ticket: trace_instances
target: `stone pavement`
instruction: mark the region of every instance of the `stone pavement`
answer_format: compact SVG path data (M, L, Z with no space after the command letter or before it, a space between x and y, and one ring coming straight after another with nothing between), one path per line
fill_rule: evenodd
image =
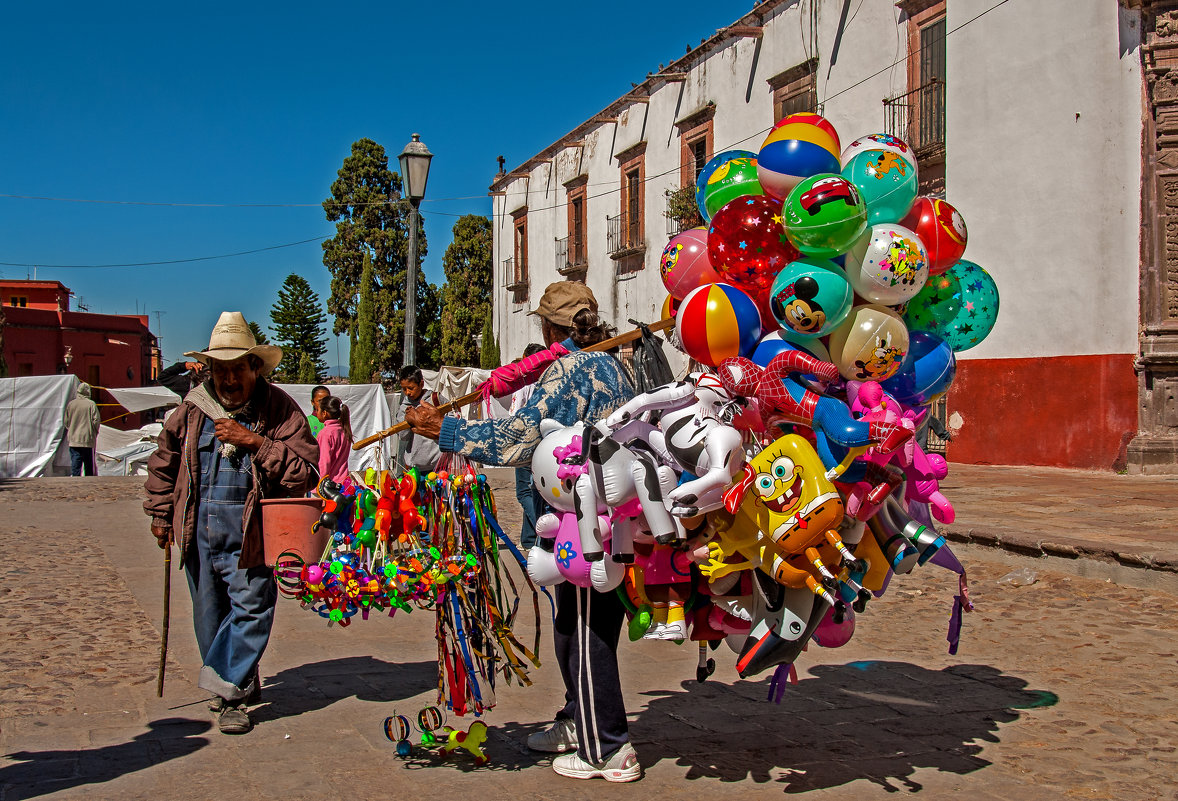
M1131 567L1178 573L1178 476L1137 476L1048 468L953 465L941 488L956 508L957 516L947 533L949 540L996 547L1031 556L1101 559Z
M852 641L841 649L813 648L798 661L800 684L786 688L781 704L767 702L768 677L740 681L727 648L716 651L717 673L703 685L694 682L696 648L655 642L622 643L622 676L634 739L647 776L634 786L563 779L521 742L550 719L561 691L546 630L535 687L498 686L498 706L488 714L490 767L475 769L465 757L396 759L380 723L392 711L410 715L434 701L435 653L431 617L422 611L334 628L281 599L274 637L262 668L266 686L255 732L238 738L218 734L195 683L197 663L184 577L173 576L172 643L164 699L155 698L162 554L151 542L139 504L138 479L0 481L0 597L5 635L0 690L0 800L31 798L320 799L479 794L486 798L762 798L781 795L820 799L876 799L903 793L938 799L1172 799L1178 796L1173 700L1178 694L1176 596L1040 569L1037 583L1019 588L997 583L1010 569L1004 550L975 548L968 564L976 611L966 617L959 654L946 654L945 627L956 582L951 573L929 567L897 580L884 598L871 602ZM1136 539L1126 544L1164 552L1166 528L1149 524L1173 512L1172 485L1163 480L1030 471L1023 477L983 468L959 468L947 489L959 508L960 530L977 532L1016 519L1021 530L1053 543L1068 533L1094 541L1122 530ZM518 526L518 510L505 490L498 495L506 529Z

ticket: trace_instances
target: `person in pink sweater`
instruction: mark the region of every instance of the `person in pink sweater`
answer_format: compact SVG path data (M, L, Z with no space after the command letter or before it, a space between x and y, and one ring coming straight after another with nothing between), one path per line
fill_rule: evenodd
M315 414L323 423L323 427L319 433L317 439L319 450L319 471L321 478L330 478L336 482L342 482L348 475L348 459L353 441L353 436L350 424L350 416L348 408L338 397L329 396L317 407Z

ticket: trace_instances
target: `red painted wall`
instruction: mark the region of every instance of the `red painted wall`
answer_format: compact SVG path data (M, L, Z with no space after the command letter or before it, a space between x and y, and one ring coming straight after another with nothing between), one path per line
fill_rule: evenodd
M155 356L156 340L148 328L148 318L144 315L106 315L89 313L5 307L4 355L10 376L33 375L52 375L64 370L64 356L68 345L73 356L67 371L88 383L115 388L144 386L154 380L158 372ZM117 406L99 406L104 423L121 428L137 427L150 420L150 413L121 416L125 410ZM94 400L100 404L112 404L115 400L106 392L95 392Z
M959 414L964 422L947 448L950 461L975 464L1035 465L1105 470L1117 469L1123 464L1127 442L1137 432L1137 384L1132 353L1042 358L959 360L957 374L948 397L948 415Z

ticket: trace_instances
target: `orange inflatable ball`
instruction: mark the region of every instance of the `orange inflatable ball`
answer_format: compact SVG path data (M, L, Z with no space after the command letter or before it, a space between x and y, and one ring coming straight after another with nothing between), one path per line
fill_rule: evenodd
M828 344L832 362L837 365L843 378L850 380L882 382L897 373L909 348L909 337L906 325L898 314L884 305L866 304L854 307L841 324L831 333Z

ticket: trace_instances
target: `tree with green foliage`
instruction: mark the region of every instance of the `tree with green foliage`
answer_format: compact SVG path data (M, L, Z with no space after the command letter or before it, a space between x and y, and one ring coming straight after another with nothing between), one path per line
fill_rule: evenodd
M493 369L500 366L501 359L498 341L493 331L492 314L489 310L485 317L481 338L480 365L481 369Z
M331 196L322 203L327 220L336 224L336 236L323 242L323 262L332 276L328 311L334 317L333 332L351 331L358 315L358 296L365 255L372 258L376 362L381 373L393 373L403 365L405 287L407 282L409 204L401 198L402 178L390 169L384 147L367 137L354 142L331 188ZM437 342L439 313L438 288L428 282L418 265L416 307L417 333L415 346L421 366L436 367ZM427 253L425 233L419 217L418 234L419 259Z
M320 380L320 376L316 372L315 366L310 357L306 352L300 354L295 381L295 383L304 384L312 384L316 383Z
M248 321L248 326L258 345L269 344L268 337L257 323L253 321Z
M361 280L355 328L356 335L350 367L349 381L353 384L363 384L371 382L374 374L378 370L376 349L377 325L375 317L375 302L373 288L373 269L370 256L365 253Z
M326 352L325 318L318 295L312 290L308 282L298 274L289 274L285 280L270 313L276 344L283 348L284 356L275 374L279 381L294 382L300 372L300 359L305 354L310 360L313 372L313 380L318 381L326 374L327 369L324 359Z
M460 218L452 228L453 238L443 257L443 267L446 279L442 289L441 340L441 362L453 366L475 366L481 359L476 337L490 310L492 282L492 228L490 219L477 215L467 215Z

